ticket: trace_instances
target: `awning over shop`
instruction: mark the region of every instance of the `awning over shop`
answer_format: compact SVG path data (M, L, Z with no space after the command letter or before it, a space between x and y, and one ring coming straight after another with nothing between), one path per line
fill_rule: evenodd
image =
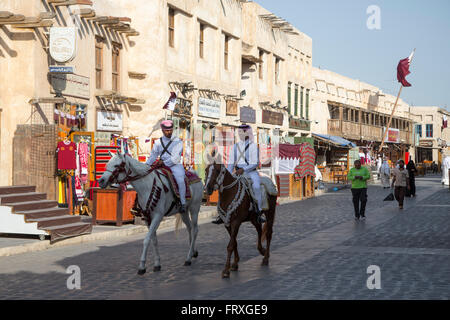
M330 144L338 147L349 148L355 148L356 146L354 143L343 138L338 136L333 136L322 134L318 134L312 133L312 136L317 139Z

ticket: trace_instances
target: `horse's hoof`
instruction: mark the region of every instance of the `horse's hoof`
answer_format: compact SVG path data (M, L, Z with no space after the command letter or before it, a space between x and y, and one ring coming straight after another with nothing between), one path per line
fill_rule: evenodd
M193 258L197 258L198 256L198 251L195 251L193 255Z
M233 271L238 271L238 265L235 265L231 266L230 270Z
M230 277L230 273L228 272L222 272L222 278L229 278Z
M269 264L269 263L268 259L263 259L262 264L260 265L264 266L268 266Z
M155 266L153 269L154 272L158 272L161 271L161 266Z
M140 275L144 275L146 273L146 269L138 269L138 270L137 274Z
M185 261L184 266L191 266L191 261Z

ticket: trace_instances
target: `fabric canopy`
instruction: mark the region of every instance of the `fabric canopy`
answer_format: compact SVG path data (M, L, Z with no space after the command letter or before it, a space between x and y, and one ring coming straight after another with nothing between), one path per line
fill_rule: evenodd
M322 134L317 134L313 133L312 135L316 138L323 141L334 145L340 147L352 148L356 147L356 144L341 137L337 136L333 136Z

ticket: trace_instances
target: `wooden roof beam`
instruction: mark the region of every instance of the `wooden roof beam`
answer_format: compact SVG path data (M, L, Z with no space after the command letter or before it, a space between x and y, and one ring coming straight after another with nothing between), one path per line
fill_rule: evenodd
M14 15L7 18L0 18L0 23L4 23L11 22L21 21L25 19L25 16L23 15Z
M0 22L0 24L7 25L25 24L36 24L42 21L42 19L38 17L26 17L26 18L20 21L2 22Z
M14 14L8 11L0 11L0 19L7 19L13 16Z
M79 5L88 5L92 6L93 5L92 1L88 0L48 0L46 1L50 4L52 4L55 6L62 6Z
M41 12L39 15L40 18L43 19L54 19L56 16L57 15L53 12Z
M96 16L96 15L94 10L90 8L83 8L76 12L76 14L79 14L81 18L92 18Z
M54 23L54 21L50 20L42 20L41 22L37 23L33 23L25 24L27 23L21 24L15 24L11 26L14 28L36 28L51 27Z
M107 17L107 18L108 19L97 22L97 24L102 25L118 24L120 22L118 18L111 17Z

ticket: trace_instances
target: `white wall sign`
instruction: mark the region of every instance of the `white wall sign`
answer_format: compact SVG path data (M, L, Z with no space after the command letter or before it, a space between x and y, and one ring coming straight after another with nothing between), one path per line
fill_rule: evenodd
M221 102L216 100L208 99L201 97L199 97L198 111L198 115L212 118L216 118L219 119L220 117L220 106Z
M89 78L73 74L60 74L52 73L51 76L52 89L52 93L59 93L66 96L70 96L82 98L86 99L90 99L90 91L89 89L90 85Z
M68 61L74 58L76 54L76 37L77 39L76 31L77 27L51 27L50 30L50 54L53 59L58 62L63 63Z
M117 112L101 111L97 111L97 130L104 131L122 131L123 124L122 117L122 113Z

